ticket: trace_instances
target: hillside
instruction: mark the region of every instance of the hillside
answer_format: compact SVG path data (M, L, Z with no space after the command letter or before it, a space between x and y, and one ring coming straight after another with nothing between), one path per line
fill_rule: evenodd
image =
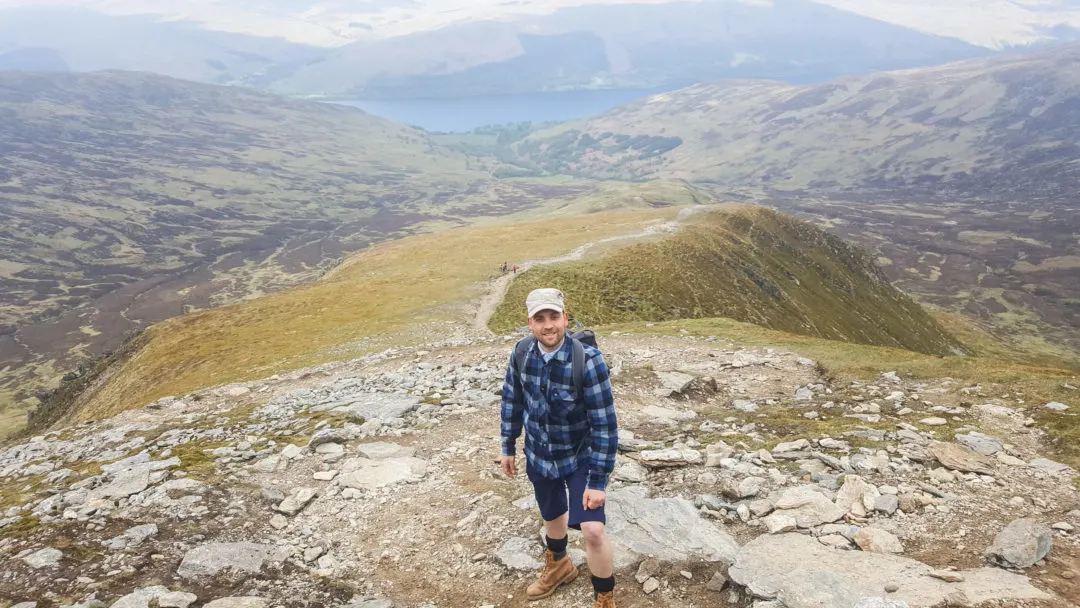
M698 85L624 106L596 117L538 132L517 145L518 153L545 170L611 178L643 179L664 176L712 182L725 187L761 186L785 191L900 190L1006 200L1067 195L1078 176L1077 145L1080 123L1075 101L1080 94L1080 44L942 66L848 78L818 85L794 86L772 81L724 81Z
M256 296L318 277L343 257L376 241L407 233L425 223L466 221L469 216L499 214L578 190L564 185L493 183L484 162L434 144L423 133L345 107L297 101L243 89L210 86L139 73L49 74L2 72L0 80L0 358L0 412L15 402L29 403L36 389L71 370L77 362L116 347L125 333L178 314Z
M784 331L855 343L896 347L933 354L956 354L963 347L914 302L892 287L867 255L835 237L788 216L762 208L747 207L708 213L695 219L675 235L658 241L621 248L599 259L534 269L513 281L503 303L490 323L493 330L504 334L524 324L520 303L531 289L549 285L565 291L575 319L589 326L634 321L659 321L690 318L724 317Z

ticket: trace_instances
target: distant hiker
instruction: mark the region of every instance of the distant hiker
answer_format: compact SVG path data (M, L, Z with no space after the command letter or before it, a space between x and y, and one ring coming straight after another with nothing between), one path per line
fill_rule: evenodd
M515 265L514 264L513 269L514 274L516 274L519 266Z
M525 300L532 335L519 342L511 356L502 393L501 419L502 470L509 478L516 478L516 440L525 431L526 470L545 524L547 550L545 564L537 580L526 589L528 601L550 597L560 585L574 580L579 572L567 555L568 526L582 531L594 593L594 608L614 608L614 577L611 545L605 531L606 484L614 467L618 441L616 416L607 367L599 350L566 333L569 318L565 310L564 294L555 288L534 289Z
M508 267L508 263L504 261L503 265L502 266L502 272L504 275L506 271L507 273Z

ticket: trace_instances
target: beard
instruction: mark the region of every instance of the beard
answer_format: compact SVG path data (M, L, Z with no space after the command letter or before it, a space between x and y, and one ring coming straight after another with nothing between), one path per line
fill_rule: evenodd
M549 333L541 334L538 338L542 345L550 349L558 345L563 340L564 332L560 331L555 331Z

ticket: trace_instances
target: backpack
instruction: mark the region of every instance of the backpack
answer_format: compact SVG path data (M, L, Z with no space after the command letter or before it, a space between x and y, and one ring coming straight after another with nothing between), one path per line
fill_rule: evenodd
M581 396L584 387L585 359L584 344L597 348L597 344L594 332L588 329L575 332L566 331L565 337L570 340L573 349L572 360L572 372L575 394ZM524 367L529 350L533 348L537 341L536 336L530 335L518 341L514 349L516 363L519 373Z

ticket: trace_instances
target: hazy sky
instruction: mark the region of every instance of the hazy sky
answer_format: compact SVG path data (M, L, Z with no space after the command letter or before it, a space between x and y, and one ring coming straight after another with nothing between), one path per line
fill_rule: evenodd
M344 44L364 37L393 36L431 29L457 22L549 13L563 7L596 4L691 2L741 2L770 6L771 0L339 0L0 0L0 7L57 5L82 6L113 14L156 14L168 19L197 21L212 29L284 38L297 42L327 46ZM1036 41L1043 29L1064 23L1080 28L1080 0L811 0L817 2L926 32L959 38L982 46L993 47Z

